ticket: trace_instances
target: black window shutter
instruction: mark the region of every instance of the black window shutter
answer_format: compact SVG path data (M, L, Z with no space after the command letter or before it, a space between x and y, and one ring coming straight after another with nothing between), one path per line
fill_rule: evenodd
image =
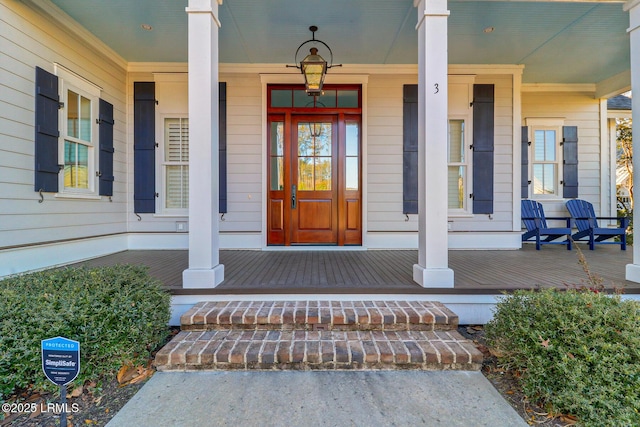
M563 198L578 198L578 143L577 126L563 126L563 182Z
M219 213L227 213L227 144L226 101L226 82L219 82Z
M403 213L408 214L418 214L418 171L419 167L418 158L418 85L404 85L403 90Z
M474 94L473 103L473 214L488 214L493 213L494 167L494 84L475 84L473 90Z
M522 126L521 131L521 198L526 200L529 196L529 180L528 163L529 144L528 126Z
M155 144L155 82L134 82L134 213L155 213Z
M113 169L114 145L113 140L113 128L114 124L113 113L113 105L102 99L99 99L99 119L98 117L99 130L99 194L106 196L113 196L113 184L114 180Z
M34 191L58 192L58 176L60 169L58 162L58 141L59 135L58 112L60 105L58 89L58 77L36 66L35 89L35 182Z

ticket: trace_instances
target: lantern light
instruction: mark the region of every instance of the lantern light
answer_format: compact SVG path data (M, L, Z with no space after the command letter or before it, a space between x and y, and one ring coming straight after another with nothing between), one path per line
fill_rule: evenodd
M312 39L306 41L300 44L295 54L294 61L297 64L298 55L302 47L308 44L315 45L310 48L310 53L303 59L299 63L299 65L287 65L287 67L294 67L300 69L305 79L305 86L307 94L311 96L318 96L323 93L322 89L327 70L335 66L342 66L342 64L333 65L333 55L331 49L327 44L320 40L315 39L315 33L318 29L315 25L308 28L312 33ZM325 46L329 53L330 59L328 63L323 57L318 54L317 43Z

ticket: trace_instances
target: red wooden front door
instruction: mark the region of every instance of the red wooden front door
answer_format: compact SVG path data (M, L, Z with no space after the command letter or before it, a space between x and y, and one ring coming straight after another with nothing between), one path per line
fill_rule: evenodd
M333 173L337 166L337 121L335 116L294 116L292 120L291 157L290 169L291 179L291 244L337 244L338 226L337 173Z
M347 116L341 114L270 115L267 224L268 228L268 244L285 245L310 244L330 245L361 244L361 211L360 120L358 116Z

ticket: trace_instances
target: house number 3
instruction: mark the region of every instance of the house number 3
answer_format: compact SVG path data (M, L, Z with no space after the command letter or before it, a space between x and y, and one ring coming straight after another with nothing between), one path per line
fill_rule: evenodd
M439 92L439 84L437 83L435 84L434 85L435 90L434 94L440 93Z

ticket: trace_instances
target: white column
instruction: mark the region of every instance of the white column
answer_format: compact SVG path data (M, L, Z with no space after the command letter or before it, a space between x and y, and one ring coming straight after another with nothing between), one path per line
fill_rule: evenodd
M449 14L447 7L447 0L416 0L418 19L417 27L419 43L419 105L418 109L419 177L419 252L418 263L413 266L413 279L424 287L454 287L454 273L448 266L448 247L447 212L448 208L447 181L448 96L448 75L447 21Z
M632 89L635 93L632 99L632 131L635 136L633 140L633 152L640 153L640 43L640 0L633 0L628 2L624 5L624 9L629 12L630 20L630 26L628 31L630 36L631 82ZM626 265L626 279L630 281L640 282L640 235L638 235L639 239L638 243L633 245L633 264ZM640 173L634 173L633 180L634 188L640 189ZM634 156L633 161L633 167L635 171L640 171L640 156ZM640 224L640 211L634 208L633 213L634 224Z
M218 68L218 31L220 24L218 18L218 0L190 0L186 11L188 15L189 127L189 268L183 272L183 288L212 288L224 281L224 266L219 263L219 231L218 214L219 208L218 149L219 145Z

